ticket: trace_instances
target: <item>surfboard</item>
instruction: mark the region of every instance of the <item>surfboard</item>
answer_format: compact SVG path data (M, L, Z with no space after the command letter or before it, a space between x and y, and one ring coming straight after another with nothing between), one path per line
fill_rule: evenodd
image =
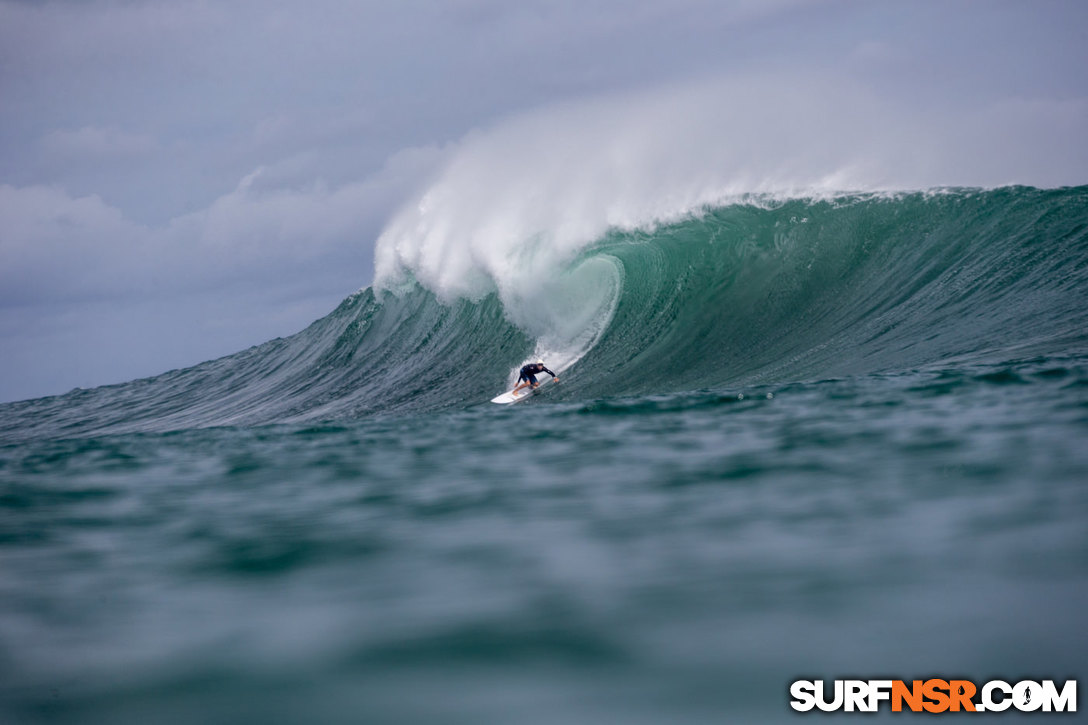
M531 397L542 389L546 385L554 380L551 376L546 373L540 373L537 377L539 383L538 387L534 389L528 387L520 389L516 395L512 391L507 391L492 399L491 402L498 404L510 404L520 402Z

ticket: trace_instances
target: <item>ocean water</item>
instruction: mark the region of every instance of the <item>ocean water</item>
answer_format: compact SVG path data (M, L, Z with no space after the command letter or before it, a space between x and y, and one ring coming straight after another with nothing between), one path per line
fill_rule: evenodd
M227 357L149 379L0 406L0 720L16 723L448 722L453 723L704 723L792 721L788 691L791 680L849 678L1086 679L1088 585L1088 187L1053 189L1013 187L793 198L743 197L649 224L612 228L584 245L561 245L537 236L495 258L388 236L379 242L380 279L301 332ZM562 381L517 406L490 405L524 361L543 355Z

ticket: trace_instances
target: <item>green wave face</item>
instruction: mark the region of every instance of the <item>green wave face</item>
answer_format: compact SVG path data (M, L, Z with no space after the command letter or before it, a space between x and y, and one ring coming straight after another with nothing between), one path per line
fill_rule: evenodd
M543 354L565 380L548 398L579 400L906 371L929 366L1024 359L1039 355L1082 354L1088 349L1088 187L1047 190L1013 187L989 191L962 190L785 200L753 198L715 208L656 229L612 232L518 294L519 306L503 306L504 279L493 280L496 291L475 300L440 301L433 293L412 282L395 292L362 291L300 333L225 358L151 379L6 406L2 437L345 419L477 405L504 389L523 360Z
M754 382L782 382L905 370L952 360L972 362L1084 348L1088 273L1088 189L1046 191L1012 188L993 191L947 191L888 196L847 196L823 201L733 205L708 211L704 216L648 233L617 235L601 246L623 262L626 288L607 335L583 363L593 381L591 396L693 389Z

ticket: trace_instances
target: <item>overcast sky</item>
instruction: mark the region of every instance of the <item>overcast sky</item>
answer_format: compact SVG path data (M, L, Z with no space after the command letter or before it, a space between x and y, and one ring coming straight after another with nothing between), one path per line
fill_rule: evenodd
M703 147L732 150L708 157L718 168L745 161L749 179L759 177L743 149L770 150L766 118L798 157L824 145L833 151L807 159L812 174L829 173L851 138L861 138L886 164L863 181L922 185L1024 183L1051 186L1088 183L1088 2L1022 2L719 0L309 0L304 3L273 0L0 0L0 401L34 397L161 373L296 332L374 278L374 243L394 215L437 178L453 183L466 155L487 147L509 165L526 153L525 177L540 157L589 125L568 161L575 167L617 125L655 136L637 172L651 177L658 167L681 185L695 148L656 121L638 126L660 104L675 104ZM509 192L503 173L474 168L473 183ZM531 192L565 181L552 168ZM894 153L881 150L892 126L898 133ZM643 186L638 199L649 203L660 188ZM777 174L792 157L778 152ZM472 218L457 220L470 235Z

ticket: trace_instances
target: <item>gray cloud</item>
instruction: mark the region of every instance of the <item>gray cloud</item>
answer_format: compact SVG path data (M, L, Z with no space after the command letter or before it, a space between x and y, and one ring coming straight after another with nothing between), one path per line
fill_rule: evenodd
M98 161L109 161L147 154L154 150L156 145L155 141L151 136L144 134L130 134L116 128L99 128L86 126L77 130L56 130L44 135L41 143L46 153L69 159L92 159Z

